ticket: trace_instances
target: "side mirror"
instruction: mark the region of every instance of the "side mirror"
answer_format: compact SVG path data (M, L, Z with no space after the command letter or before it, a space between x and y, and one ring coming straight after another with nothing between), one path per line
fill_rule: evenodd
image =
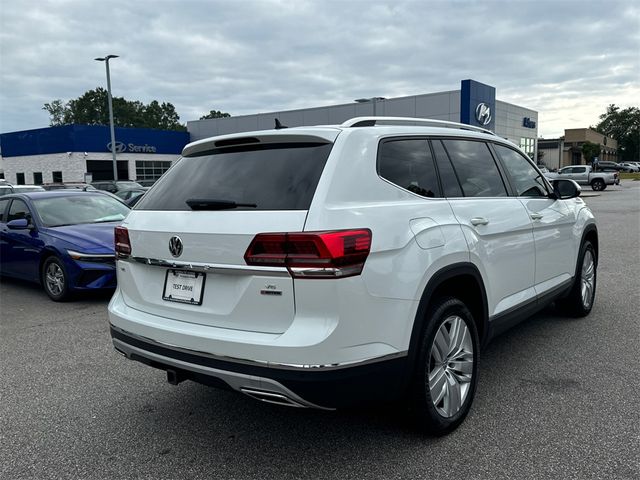
M568 179L554 179L553 182L553 187L556 198L561 199L569 199L578 197L581 193L581 188L575 181Z
M29 229L30 227L29 221L25 218L22 218L18 219L12 220L7 223L7 227L10 229L14 230Z

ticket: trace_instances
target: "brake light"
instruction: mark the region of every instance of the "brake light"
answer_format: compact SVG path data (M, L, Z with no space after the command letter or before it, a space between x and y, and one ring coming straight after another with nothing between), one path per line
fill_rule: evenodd
M256 235L249 246L244 256L246 263L253 266L285 266L294 278L342 278L360 274L370 251L372 235L370 229L356 229L352 230L314 232L278 233L261 233Z
M127 256L131 254L131 246L128 231L126 227L117 226L119 227L115 227L115 251L118 256Z

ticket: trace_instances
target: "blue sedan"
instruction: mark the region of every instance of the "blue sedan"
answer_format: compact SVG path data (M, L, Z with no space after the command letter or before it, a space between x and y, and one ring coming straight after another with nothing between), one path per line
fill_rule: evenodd
M40 283L53 301L65 301L76 291L114 288L116 284L114 238L114 229L126 216L130 210L126 205L111 196L93 191L58 190L54 191L5 195L0 198L0 271L2 275Z

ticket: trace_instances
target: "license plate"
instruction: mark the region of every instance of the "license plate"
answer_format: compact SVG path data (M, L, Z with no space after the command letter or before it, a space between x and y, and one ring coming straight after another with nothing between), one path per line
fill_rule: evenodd
M200 305L202 304L205 275L204 273L179 270L168 270L166 274L163 296L163 300L194 305Z

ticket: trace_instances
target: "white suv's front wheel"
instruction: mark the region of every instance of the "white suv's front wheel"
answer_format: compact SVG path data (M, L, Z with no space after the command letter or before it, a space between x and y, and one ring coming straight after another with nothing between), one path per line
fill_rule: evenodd
M448 297L437 301L429 311L426 328L423 337L411 394L412 409L421 427L429 433L436 435L443 435L455 429L465 418L472 403L476 387L479 343L477 330L471 313L464 303L456 298Z
M587 240L582 244L575 275L573 287L567 297L558 301L557 304L564 313L574 317L583 317L589 314L594 304L596 290L597 272L597 257L595 249L591 242Z

